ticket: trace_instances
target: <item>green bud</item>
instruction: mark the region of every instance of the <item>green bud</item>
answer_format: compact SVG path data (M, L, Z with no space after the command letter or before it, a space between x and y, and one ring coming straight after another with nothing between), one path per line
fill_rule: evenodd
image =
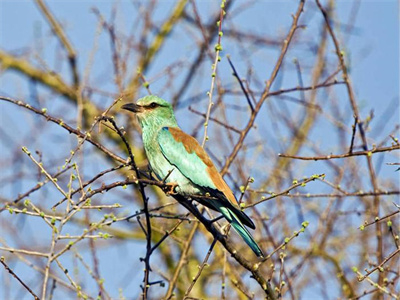
M305 222L301 222L303 223L301 224L303 228L308 228L306 227L310 224L309 223L308 221L303 221Z
M215 47L215 51L222 51L222 47L221 44L216 44Z
M22 151L28 155L32 154L28 151L27 147L23 146L22 149Z

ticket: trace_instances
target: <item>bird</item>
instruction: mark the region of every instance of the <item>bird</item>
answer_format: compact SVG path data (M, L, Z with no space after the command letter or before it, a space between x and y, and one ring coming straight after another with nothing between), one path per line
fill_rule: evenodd
M166 183L169 194L177 194L194 199L203 205L221 213L224 217L258 257L264 257L263 252L247 228L255 229L254 223L240 208L237 200L233 193L216 168L209 156L196 139L181 130L176 120L172 105L165 100L155 95L148 95L133 103L123 104L122 109L135 113L142 130L143 145L148 159L150 170L156 175L157 179Z

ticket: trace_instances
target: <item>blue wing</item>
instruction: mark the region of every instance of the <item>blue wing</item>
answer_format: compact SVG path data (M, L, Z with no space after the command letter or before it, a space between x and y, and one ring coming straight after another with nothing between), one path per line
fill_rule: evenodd
M251 228L255 228L254 224L248 216L239 209L236 199L233 194L205 151L194 138L186 134L178 128L164 127L158 134L157 139L162 153L169 163L173 165L188 179L196 185L201 187L212 196L217 198L217 200L209 199L202 201L198 199L202 204L219 211L232 223L238 218L245 224ZM228 214L223 207L229 208L227 209L233 212L234 217Z
M211 161L208 156L198 143L196 139L186 134L178 128L174 128L164 127L159 133L157 137L157 141L165 158L181 172L188 179L195 184L206 188L217 189L209 173Z

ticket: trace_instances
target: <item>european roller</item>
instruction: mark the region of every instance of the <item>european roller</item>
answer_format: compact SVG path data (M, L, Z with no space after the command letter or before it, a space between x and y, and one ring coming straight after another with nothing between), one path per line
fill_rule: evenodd
M159 180L164 180L171 189L171 193L176 193L189 198L192 197L202 204L221 213L259 258L263 257L263 253L245 225L255 230L254 222L239 208L238 203L233 193L219 173L208 155L195 138L183 132L178 125L171 104L157 96L151 95L141 98L135 103L124 104L122 108L135 113L141 126L143 143L150 167ZM198 199L194 196L204 196Z

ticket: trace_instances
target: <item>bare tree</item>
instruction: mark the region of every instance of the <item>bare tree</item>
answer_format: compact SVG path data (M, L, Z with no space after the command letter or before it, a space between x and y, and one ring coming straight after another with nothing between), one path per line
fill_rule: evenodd
M359 32L358 21L364 7L362 2L298 1L280 3L249 1L204 2L200 1L97 2L63 3L37 0L20 9L19 19L27 12L40 15L33 28L21 27L9 31L2 20L5 36L33 32L33 41L22 48L11 48L4 37L0 51L1 81L1 205L1 290L3 299L59 299L72 298L95 299L251 299L347 298L399 299L400 254L399 237L399 156L398 65L392 70L397 94L381 90L379 102L360 99L358 88L371 84L354 81L351 73L364 61L373 64L368 55L352 47L351 38L369 36L369 32ZM253 235L267 255L258 259L245 244L216 213L183 196L164 194L165 183L156 179L149 170L136 120L120 109L123 104L153 93L172 103L182 128L197 138L213 159L239 200L239 204L257 225ZM21 4L8 2L3 8L3 15L15 13ZM376 73L377 90L389 77ZM398 39L398 29L387 28Z

